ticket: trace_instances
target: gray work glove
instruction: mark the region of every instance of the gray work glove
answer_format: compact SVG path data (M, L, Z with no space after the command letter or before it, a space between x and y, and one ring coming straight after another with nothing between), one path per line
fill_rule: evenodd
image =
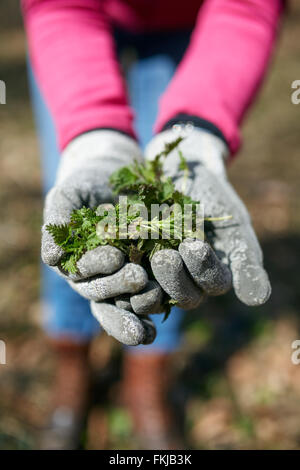
M57 174L56 183L46 196L44 211L44 224L42 228L42 246L41 250L42 260L65 278L71 287L84 297L91 301L91 310L106 331L121 342L130 345L147 344L155 339L155 330L154 326L147 316L153 306L153 294L149 301L149 309L137 309L138 317L134 313L124 309L125 304L120 303L120 296L132 295L137 305L140 305L138 292L142 291L142 299L146 298L148 291L156 292L156 302L162 295L160 287L148 282L147 272L141 266L131 263L125 263L123 252L114 247L108 246L100 246L84 254L78 263L79 273L69 274L60 267L60 261L64 251L56 245L52 237L46 229L46 224L63 224L68 222L72 211L83 206L94 208L100 204L113 202L113 195L108 183L110 175L119 168L129 163L134 159L140 160L142 157L137 143L131 138L116 131L104 130L96 130L80 136L70 143L63 152Z
M208 239L210 244L205 241L188 239L181 243L178 251L168 249L157 252L153 257L151 264L154 276L161 286L173 299L178 301L178 306L187 309L194 308L200 304L205 295L220 295L229 290L232 284L238 298L248 306L262 305L270 296L271 288L267 273L264 269L262 252L251 223L249 213L226 177L225 163L228 155L228 148L222 140L208 132L190 125L176 125L173 129L164 131L154 137L146 149L146 158L153 159L164 147L165 143L174 141L180 134L184 139L166 159L164 169L167 175L172 177L177 189L182 190L183 182L182 172L178 172L179 156L179 149L187 161L189 168L189 176L185 184L185 193L203 204L205 217L223 217L231 214L231 219L214 222L214 234Z

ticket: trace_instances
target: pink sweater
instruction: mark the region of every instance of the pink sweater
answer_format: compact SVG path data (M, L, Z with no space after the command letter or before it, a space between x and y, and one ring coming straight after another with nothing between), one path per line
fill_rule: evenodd
M117 128L134 136L133 115L127 99L126 90L115 53L112 26L117 25L132 31L174 30L179 28L194 27L189 47L170 84L161 99L155 129L156 133L171 119L180 113L197 116L213 123L223 134L233 154L240 145L239 125L263 78L275 41L283 0L188 0L182 4L182 0L22 0L30 53L36 75L54 118L60 145L62 149L77 135L95 128Z

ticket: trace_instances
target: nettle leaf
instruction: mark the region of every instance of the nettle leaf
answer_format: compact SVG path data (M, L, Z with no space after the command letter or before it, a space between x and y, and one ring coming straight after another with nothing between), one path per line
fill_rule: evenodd
M184 138L183 137L179 137L173 141L166 144L164 150L158 155L162 156L166 156L176 148Z
M52 224L48 224L46 227L47 231L51 234L54 240L57 245L62 247L66 242L69 236L69 225L67 224L60 225Z
M181 151L178 151L179 157L180 157L180 161L179 166L178 165L179 170L184 171L189 171L189 168L186 160L183 155Z
M64 258L61 262L61 267L66 271L72 274L75 274L77 271L77 266L76 264L79 258L77 260L77 256L73 254L68 258Z
M96 232L92 232L87 238L86 243L86 247L87 251L95 248L100 245L100 240Z
M162 188L162 193L161 198L162 196L162 202L164 202L172 198L175 191L175 188L171 178L169 178L163 183Z
M171 312L171 308L179 303L177 302L179 301L172 299L168 299L164 304L165 310L164 319L163 317L162 323L164 323L168 318Z
M126 167L123 167L112 174L110 178L110 183L113 187L114 193L117 194L121 192L129 186L133 184L138 180L138 176L135 172L131 165Z

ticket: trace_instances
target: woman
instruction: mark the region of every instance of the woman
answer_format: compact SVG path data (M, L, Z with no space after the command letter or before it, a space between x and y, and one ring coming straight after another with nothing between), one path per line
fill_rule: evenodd
M166 0L23 0L23 10L33 73L31 80L39 133L41 138L46 196L44 222L60 223L67 220L71 210L85 203L94 206L111 198L108 180L111 172L135 158L141 158L141 150L147 143L146 156L150 158L174 137L173 126L185 135L182 148L189 165L196 165L189 191L205 204L208 211L233 214L238 223L234 226L225 223L217 233L215 248L221 263L207 245L182 245L180 255L163 251L156 260L156 266L163 266L163 272L156 268L156 279L167 293L172 279L178 287L172 294L184 309L187 290L201 301L204 295L220 295L230 287L228 276L239 299L248 305L261 305L270 296L270 285L262 264L262 254L245 208L226 178L225 164L240 148L240 123L255 95L265 73L272 51L283 6L281 0L214 0L181 2ZM47 232L42 230L42 258L45 263L55 268L44 271L45 326L58 356L54 404L45 446L71 448L76 446L88 393L87 360L88 346L93 335L98 332L98 323L90 314L87 301L74 292L80 290L86 299L92 299L90 278L69 279L69 285L57 274L61 253ZM158 325L158 336L152 345L126 348L124 362L124 389L137 433L147 448L172 448L179 446L173 433L172 414L167 401L167 366L170 353L179 345L179 328L183 311L177 308L166 323ZM107 307L100 298L91 304L95 315ZM209 265L214 278L199 275L199 266ZM186 270L190 272L186 284L179 282ZM129 94L129 99L120 63L122 62ZM168 170L174 176L173 156ZM181 268L175 267L178 255Z

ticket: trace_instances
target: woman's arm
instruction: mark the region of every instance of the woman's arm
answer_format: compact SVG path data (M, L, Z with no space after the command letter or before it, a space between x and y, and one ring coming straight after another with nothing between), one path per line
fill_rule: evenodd
M127 101L125 87L119 68L110 26L98 0L23 0L22 4L29 45L29 51L36 77L40 85L52 113L57 130L60 148L63 149L74 137L87 131L98 128L110 128L120 130L132 136L134 135L132 124L133 116Z
M253 99L265 73L273 48L283 4L282 0L206 0L198 15L197 23L188 49L170 85L166 91L160 103L160 110L155 131L159 131L180 114L186 114L184 118L188 120L190 116L201 118L213 124L220 130L228 144L232 153L238 149L240 142L239 125L245 112Z

